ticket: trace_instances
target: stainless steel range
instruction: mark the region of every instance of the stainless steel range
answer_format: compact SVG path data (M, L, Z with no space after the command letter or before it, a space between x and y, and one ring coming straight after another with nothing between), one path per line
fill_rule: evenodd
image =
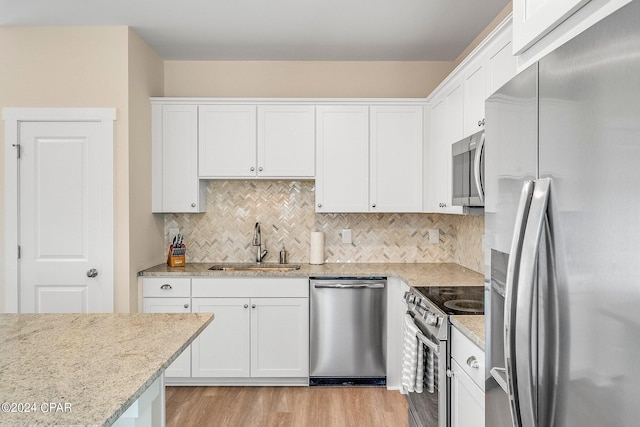
M450 381L448 374L450 369L450 349L448 343L450 324L448 316L457 315L484 314L484 289L481 285L470 287L430 287L414 288L403 296L407 306L407 313L419 331L416 338L422 347L423 356L418 363L424 364L418 372L422 372L423 376L415 381L424 381L422 392L408 391L407 396L409 411L409 427L449 427L450 399L449 393ZM408 363L405 356L403 367ZM429 372L432 363L433 373ZM405 341L408 336L405 331ZM409 331L408 337L413 336Z

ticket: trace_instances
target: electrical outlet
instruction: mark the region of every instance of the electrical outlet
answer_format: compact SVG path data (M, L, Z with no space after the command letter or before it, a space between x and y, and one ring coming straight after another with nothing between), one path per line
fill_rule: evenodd
M440 233L439 229L430 229L428 230L429 238L429 243L432 244L439 244L440 242Z
M352 230L350 229L343 229L341 233L342 241L343 244L352 244Z

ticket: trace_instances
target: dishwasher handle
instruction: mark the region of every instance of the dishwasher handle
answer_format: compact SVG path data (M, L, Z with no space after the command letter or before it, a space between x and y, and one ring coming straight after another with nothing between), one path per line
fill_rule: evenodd
M385 287L384 283L356 283L352 284L330 283L314 283L314 288L321 289L321 288L332 289L380 289Z

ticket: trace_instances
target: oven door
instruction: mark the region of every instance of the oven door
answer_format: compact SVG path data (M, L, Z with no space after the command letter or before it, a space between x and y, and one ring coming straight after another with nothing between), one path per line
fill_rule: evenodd
M447 367L447 341L441 341L437 339L438 329L432 326L424 325L416 319L416 323L425 336L431 341L438 346L438 352L434 354L434 389L433 393L428 392L425 386L422 393L411 392L407 394L409 409L409 425L417 427L447 427L448 401L447 397L448 379L446 375ZM425 352L427 347L423 344Z

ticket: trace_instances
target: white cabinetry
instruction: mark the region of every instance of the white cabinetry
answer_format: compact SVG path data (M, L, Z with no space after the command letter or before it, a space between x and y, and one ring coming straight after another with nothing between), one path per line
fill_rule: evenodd
M487 81L486 76L485 57L479 57L477 60L468 64L464 74L464 133L463 137L471 135L483 129L484 127L484 104L486 97L486 91Z
M514 22L513 33L513 49L515 54L519 54L528 48L554 28L569 16L585 4L590 0L515 0L513 3L513 18Z
M266 177L290 177L313 178L315 174L315 107L311 105L259 105L257 112L258 133L257 131L258 149L257 176Z
M631 2L630 0L513 0L513 51L518 57L518 71L523 70L549 53L625 5Z
M451 427L484 427L484 414L485 410L484 399L484 352L473 343L456 328L452 328L451 341Z
M316 106L317 123L316 170L316 212L367 212L369 195L368 181L369 153L369 135L368 106L354 106L337 105L333 106Z
M266 384L270 383L307 384L308 378L309 337L308 308L308 279L298 279L264 278L193 278L193 312L214 312L215 319L192 344L192 377L205 379L208 384Z
M198 136L197 132L198 116L198 107L194 105L169 105L153 104L152 109L152 212L204 212L206 203L206 192L205 183L198 180Z
M423 107L395 105L383 106L337 105L335 106L317 106L316 197L316 211L321 212L419 212L422 207Z
M371 212L420 212L422 208L422 187L423 127L423 106L370 106L370 192L369 203Z
M293 177L306 178L314 178L315 121L314 106L306 105L201 105L199 116L199 178L289 178Z
M227 178L252 177L256 175L256 105L200 105L199 110L199 123L198 127L199 139L199 177L204 178L214 178L223 177Z
M143 313L191 313L190 285L190 279L186 278L145 278L143 281ZM190 346L165 370L165 377L189 377L191 374L191 348Z
M431 106L430 127L428 146L429 157L424 161L428 167L425 177L425 186L430 190L423 209L428 212L461 214L465 212L461 206L451 206L452 171L451 166L452 158L451 145L456 142L483 129L485 124L484 116L485 112L484 104L487 97L516 74L516 58L511 55L511 22L509 17L500 25L460 64L427 99Z

